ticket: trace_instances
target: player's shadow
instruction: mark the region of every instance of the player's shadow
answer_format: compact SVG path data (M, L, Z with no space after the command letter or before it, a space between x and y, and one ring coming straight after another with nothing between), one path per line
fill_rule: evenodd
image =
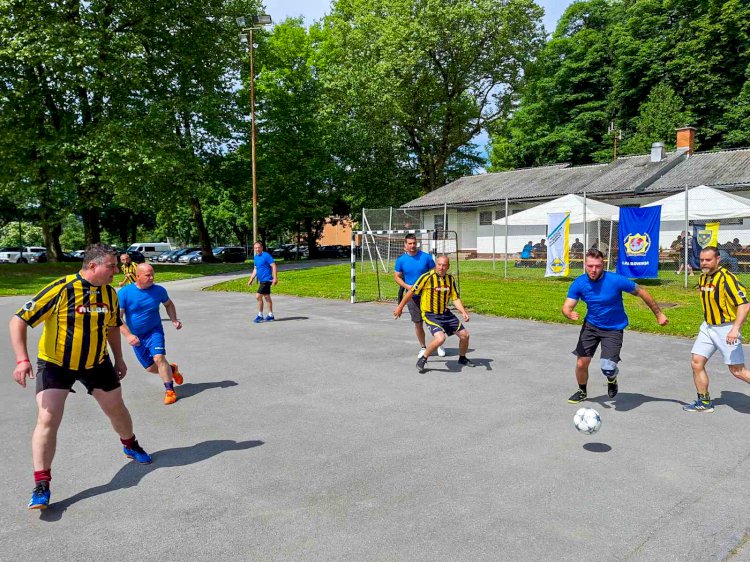
M230 380L225 380L223 381L193 383L187 382L182 385L176 387L179 399L189 398L201 392L216 388L227 388L237 386L237 382Z
M227 451L244 450L263 445L264 441L254 440L237 442L232 440L210 440L186 447L166 449L152 453L153 463L146 465L142 465L132 461L124 465L114 476L109 483L87 489L61 501L53 503L45 510L40 512L40 519L49 522L55 522L60 520L67 509L77 502L107 493L136 486L147 475L161 468L185 466L203 461Z
M446 359L450 356L448 353L445 358L440 358L436 357L432 359L433 363L429 363L426 365L437 365L443 360L445 364L445 368L436 368L428 366L426 369L427 372L446 373L456 374L461 373L469 373L473 371L489 371L493 370L491 364L494 359L470 358L475 365L475 367L470 367L459 364L456 354L456 359Z
M287 317L275 318L272 322L272 323L288 321L307 320L309 319L309 317L303 316L290 316L292 317Z
M610 398L606 395L594 397L591 397L587 400L600 404L603 408L612 409L619 411L629 411L649 402L670 402L681 405L685 405L685 402L675 399L659 398L636 393L619 392L615 398Z
M724 404L732 408L739 413L750 414L750 397L742 393L731 391L722 391L720 398L715 399L716 404L719 405Z

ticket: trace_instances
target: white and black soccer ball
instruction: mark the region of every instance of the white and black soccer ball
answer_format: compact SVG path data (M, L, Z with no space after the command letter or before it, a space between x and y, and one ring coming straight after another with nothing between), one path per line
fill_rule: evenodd
M579 408L574 416L574 425L579 432L589 435L597 432L601 426L601 416L594 408Z

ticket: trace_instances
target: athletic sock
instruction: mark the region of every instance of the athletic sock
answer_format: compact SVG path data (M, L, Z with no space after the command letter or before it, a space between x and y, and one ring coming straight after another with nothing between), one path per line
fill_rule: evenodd
M699 392L698 396L701 401L702 402L708 404L706 403L710 403L711 399L710 400L710 395L709 393L701 394Z
M464 355L459 355L459 359L466 359L466 356Z
M585 393L587 392L587 384L579 384L579 389Z
M165 389L168 390L174 390L174 382L165 382L164 385Z
M34 471L34 478L35 484L39 484L41 482L45 482L49 483L51 480L51 469L46 469L38 471Z
M120 440L124 447L131 448L137 442L136 437L134 434L131 438L127 439L120 439Z

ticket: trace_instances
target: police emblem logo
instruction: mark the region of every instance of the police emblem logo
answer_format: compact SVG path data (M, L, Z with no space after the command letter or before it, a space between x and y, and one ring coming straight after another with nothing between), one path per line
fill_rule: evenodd
M561 259L558 257L553 260L550 265L551 270L555 273L561 273L565 268L565 262Z
M697 233L697 241L700 247L705 247L709 245L713 237L713 231L709 230L699 230Z
M629 234L624 239L625 252L629 256L645 256L651 245L650 235L646 234L635 233L637 234Z

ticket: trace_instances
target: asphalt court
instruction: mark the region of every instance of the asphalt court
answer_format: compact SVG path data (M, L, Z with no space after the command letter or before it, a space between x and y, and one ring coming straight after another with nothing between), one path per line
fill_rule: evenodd
M104 415L82 389L69 397L52 472L52 506L42 514L25 510L32 484L29 440L36 413L32 387L22 390L11 378L13 363L5 319L0 324L0 365L0 413L3 453L0 463L0 560L530 560L750 560L748 505L750 387L730 376L717 356L709 364L712 393L718 406L713 414L685 414L680 407L695 397L689 365L690 340L626 332L618 397L608 400L603 377L592 369L588 404L602 413L602 431L590 437L575 432L572 420L576 408L565 401L575 389L573 349L579 327L472 315L470 356L479 366L461 369L457 362L457 337L447 340L448 357L430 359L427 374L417 374L415 341L409 317L393 320L391 305L274 296L277 322L254 325L255 301L251 295L199 291L200 286L218 279L165 283L185 328L178 332L165 322L168 359L179 363L186 376L175 406L163 406L160 379L142 371L130 349L124 349L129 372L122 385L140 443L155 457L151 466L126 461ZM8 319L25 300L23 296L0 298L0 317ZM41 328L30 331L29 350L35 350Z

